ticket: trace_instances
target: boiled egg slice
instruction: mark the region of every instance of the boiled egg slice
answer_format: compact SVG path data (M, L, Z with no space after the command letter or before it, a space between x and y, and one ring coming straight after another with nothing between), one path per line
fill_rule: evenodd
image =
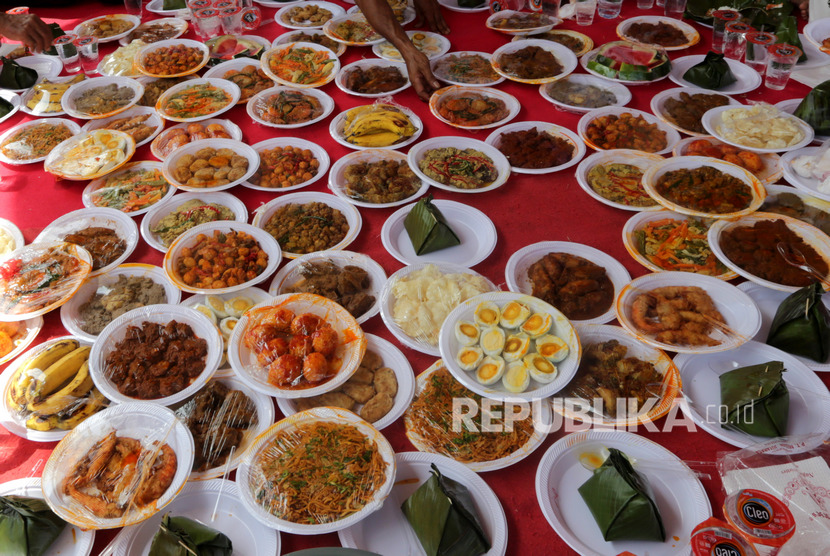
M475 323L468 321L460 321L456 323L455 330L455 334L456 338L461 345L468 346L478 343L480 335L480 331L478 327Z
M457 352L456 361L461 368L465 371L471 371L476 369L482 362L484 358L484 354L480 347L476 346L467 346L462 348Z
M605 461L610 455L610 451L604 446L600 446L600 447L583 452L578 456L578 460L583 467L591 471L595 470L602 466Z
M215 326L218 323L216 315L207 305L203 304L195 304L192 308L206 316Z
M512 329L517 328L525 322L530 316L531 312L529 308L525 305L516 301L511 301L502 308L501 315L499 323L501 327Z
M497 356L486 356L476 370L476 377L479 382L484 385L491 385L497 382L504 375L506 364L502 358Z
M481 332L479 344L485 354L490 355L500 355L505 345L505 332L500 328L496 326L492 326L485 329Z
M225 309L225 301L221 297L214 295L208 295L205 299L204 303L208 307L215 313L218 319L222 319L229 316Z
M520 327L521 331L533 339L540 337L545 334L550 330L552 323L552 316L547 313L533 313Z
M244 314L245 311L255 305L251 298L243 296L237 296L224 303L224 310L229 316L240 317Z
M507 336L502 354L504 359L509 362L517 361L523 358L528 353L530 346L530 338L524 334L512 334Z
M554 364L563 360L569 355L569 348L566 342L560 338L554 335L546 335L536 340L536 351Z
M220 331L225 339L229 339L233 331L239 320L237 317L230 316L225 318L220 321L219 326Z
M494 303L490 301L486 301L479 303L475 310L474 317L475 322L480 326L494 326L498 325L501 314L499 307Z
M509 365L502 379L503 386L509 391L515 393L520 393L525 391L528 387L530 383L530 375L528 370L524 363L520 362L514 362Z
M551 382L556 378L558 371L555 365L537 352L533 352L523 357L522 361L527 367L530 374L531 378L540 383L546 384Z

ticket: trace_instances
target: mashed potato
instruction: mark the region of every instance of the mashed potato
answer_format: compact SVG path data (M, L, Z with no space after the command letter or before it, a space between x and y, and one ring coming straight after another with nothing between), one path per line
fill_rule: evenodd
M408 336L436 347L441 326L449 313L459 304L469 298L492 290L491 286L483 277L471 274L454 273L444 274L436 265L428 265L423 268L396 280L391 287L391 294L394 298L392 314L395 322Z
M773 106L766 104L758 104L747 108L735 108L724 111L721 116L722 122L717 128L718 133L726 140L749 148L782 149L795 145L804 139L805 135L793 118L783 113Z

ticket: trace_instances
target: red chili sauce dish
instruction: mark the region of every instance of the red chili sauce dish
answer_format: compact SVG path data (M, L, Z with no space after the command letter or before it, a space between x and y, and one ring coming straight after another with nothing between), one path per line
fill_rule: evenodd
M245 347L249 348L259 364L268 371L268 382L280 388L298 390L319 386L335 376L342 362L338 356L338 348L346 339L340 338L337 332L323 317L310 313L296 314L288 308L277 306L268 306L249 312L249 322L242 340Z

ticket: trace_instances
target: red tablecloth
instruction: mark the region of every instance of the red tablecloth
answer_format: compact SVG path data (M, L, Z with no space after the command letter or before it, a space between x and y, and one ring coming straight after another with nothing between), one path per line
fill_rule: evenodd
M593 246L617 258L635 278L647 272L624 251L620 230L632 213L611 208L587 196L578 185L572 169L541 176L512 175L505 186L484 194L458 194L434 189L430 191L437 199L450 199L470 204L487 213L498 230L498 244L490 256L474 268L505 289L504 267L511 254L528 244L544 240L572 241ZM573 553L545 521L536 499L534 485L535 470L545 450L565 432L554 432L532 456L505 470L481 474L498 495L507 516L509 535L508 555L525 555ZM0 165L0 216L17 223L29 243L57 216L82 207L81 192L86 183L57 181L38 164L27 166ZM41 444L24 440L0 428L0 482L27 476L39 476L54 444ZM314 141L326 148L333 161L351 152L328 135L329 118L315 125L290 131L263 127L252 122L241 105L224 115L239 124L249 145L273 136L294 136ZM461 14L443 10L452 30L449 36L453 50L493 51L511 38L485 28L486 14ZM734 449L702 431L690 432L682 428L668 433L640 433L663 445L685 460L715 462L718 453ZM540 97L537 87L507 81L498 87L518 97L523 107L515 121L534 120L550 121L575 130L579 116L559 111ZM381 226L394 209L360 209L364 227L349 249L369 254L390 274L404 266L383 249L380 239ZM423 138L459 134L484 140L490 131L464 132L438 122L411 89L395 96L396 101L413 109L425 123ZM48 22L56 21L66 30L91 17L121 11L116 7L89 2L71 7L42 9L37 12ZM409 359L417 375L435 359L399 345L378 316L365 323L364 330L395 342ZM623 19L607 20L597 18L591 27L580 27L568 20L560 27L585 32L599 45L615 39L615 26ZM804 96L809 89L792 80L785 90L777 93L762 87L737 99L772 102ZM282 553L313 546L340 546L336 534L308 537L282 534ZM676 85L667 79L651 85L632 87L632 108L648 111L653 94ZM250 212L279 194L236 187L229 191L244 201ZM344 94L332 82L323 88L337 102L334 114L365 103L364 99ZM397 451L413 451L400 420L383 431ZM717 516L722 499L714 466L692 466L714 477L704 482ZM287 31L273 21L274 8L262 8L264 25L254 33L272 39ZM45 325L36 342L65 334L57 310L45 316ZM129 261L161 264L163 255L141 241ZM687 50L671 53L671 58L706 52L711 42L711 31L696 24L702 35L701 43ZM349 48L341 60L343 64L374 55L369 48ZM660 14L662 9L637 10L631 0L623 6L623 16ZM112 537L113 532L99 532L93 553L97 554ZM31 118L21 112L0 126L1 131ZM148 144L140 148L133 160L153 159ZM307 189L328 192L325 177ZM830 385L830 373L822 378ZM157 17L147 13L145 20Z

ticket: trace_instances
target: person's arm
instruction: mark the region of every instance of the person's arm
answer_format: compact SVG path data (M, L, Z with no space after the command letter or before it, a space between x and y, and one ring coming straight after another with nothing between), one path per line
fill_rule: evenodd
M23 43L26 46L33 50L42 52L47 50L51 47L52 41L52 33L50 29L37 15L31 14L15 14L15 15L0 13L0 36Z
M799 11L801 15L805 22L809 21L809 0L791 0L794 5Z
M355 0L358 6L371 26L397 48L405 61L410 81L415 91L422 100L428 101L430 94L441 85L431 71L428 58L414 46L397 20L391 8L386 0ZM428 22L436 22L434 12L431 16L424 14ZM417 0L417 3L435 3L435 0ZM441 16L440 20L446 28L446 24Z

